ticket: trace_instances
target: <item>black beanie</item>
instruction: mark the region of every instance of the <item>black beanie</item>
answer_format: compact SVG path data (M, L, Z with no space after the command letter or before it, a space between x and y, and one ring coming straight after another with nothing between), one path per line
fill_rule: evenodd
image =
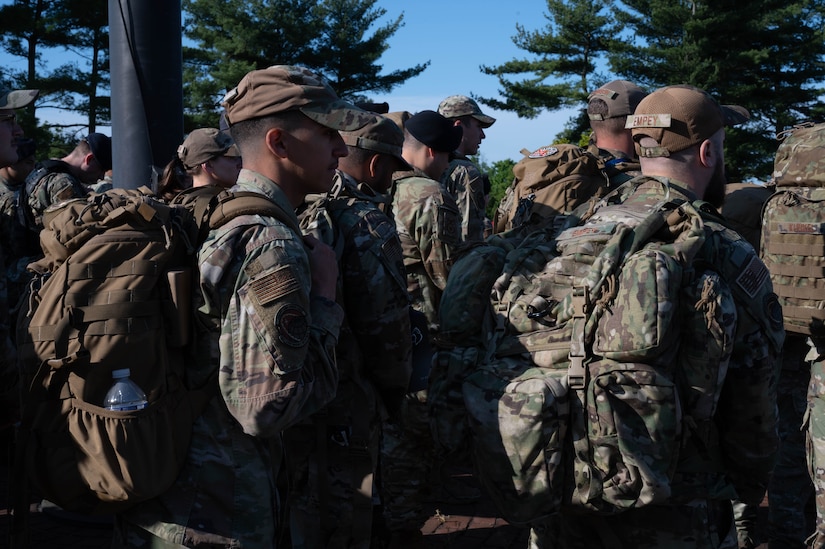
M90 147L91 151L105 172L112 169L112 150L111 139L109 136L99 133L92 133L87 136L86 140Z
M444 152L453 152L460 144L463 132L461 126L455 126L454 122L431 110L425 110L417 113L409 118L404 124L404 128L421 143L437 151Z

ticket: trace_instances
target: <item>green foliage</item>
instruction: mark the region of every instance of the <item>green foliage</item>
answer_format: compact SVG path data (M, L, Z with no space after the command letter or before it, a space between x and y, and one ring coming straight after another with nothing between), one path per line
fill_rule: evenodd
M364 100L368 92L386 92L426 69L430 62L383 74L379 59L388 48L387 40L403 25L403 15L382 27L372 28L387 11L374 6L377 0L184 0L184 34L195 46L184 48L184 93L186 129L207 125L217 126L220 101L227 91L234 87L248 71L276 64L298 64L310 67L324 75L340 96L355 100Z
M529 31L517 24L517 32L512 41L520 48L532 55L534 59L514 59L497 67L481 66L482 72L497 77L501 88L498 93L505 98L476 97L480 102L497 109L512 111L521 117L532 118L544 110L554 110L583 104L595 81L599 80L597 65L608 52L619 29L612 17L610 0L546 0L549 14L544 16L549 22L543 31ZM569 135L577 135L588 128L585 118L577 117Z
M480 167L481 171L487 174L491 185L486 211L489 219L494 219L496 210L506 190L511 184L514 178L513 171L516 162L511 159L505 159L495 162L491 165L481 162Z

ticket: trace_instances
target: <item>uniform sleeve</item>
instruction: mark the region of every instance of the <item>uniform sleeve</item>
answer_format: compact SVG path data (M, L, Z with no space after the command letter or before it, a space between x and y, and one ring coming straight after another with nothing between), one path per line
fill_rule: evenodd
M215 244L206 260L206 264L220 264L234 258L236 267L225 273L224 285L231 285L232 291L225 291L229 306L221 324L219 384L226 406L248 435L271 437L315 412L334 397L338 379L334 350L343 316L340 306L330 300L310 296L311 282L308 260L301 241L285 226L278 224L273 226L254 225L243 230L244 240L228 238ZM209 276L209 268L201 267L202 274ZM212 273L220 277L219 269Z
M401 247L392 222L379 212L368 213L364 220L355 227L348 237L342 269L345 307L348 321L362 351L366 373L383 396L404 394L408 386L411 372L412 341L410 335L409 298L407 294Z
M484 237L485 203L482 176L478 169L468 163L462 163L456 165L447 177L447 190L454 198L461 218L461 229L460 233L462 241L482 241Z
M780 364L779 355L784 337L781 311L765 267L755 254L750 246L737 244L728 248L717 260L728 263L727 273L736 273L728 279L738 308L732 355L720 398L717 419L720 443L727 471L740 499L746 503L758 505L764 495L769 477L775 463L779 442L777 430L778 415L776 393Z
M425 270L433 284L440 290L444 290L452 261L452 256L460 238L460 220L455 202L450 195L428 196L426 206L420 210L417 217L414 237L417 243Z

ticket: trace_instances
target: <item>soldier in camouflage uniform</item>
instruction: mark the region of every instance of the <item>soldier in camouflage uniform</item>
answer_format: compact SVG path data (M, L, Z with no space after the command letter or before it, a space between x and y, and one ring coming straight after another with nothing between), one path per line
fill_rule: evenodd
M449 153L459 145L462 129L434 111L422 111L406 119L403 157L414 169L395 173L392 212L401 242L409 292L413 308L425 315L431 337L437 333L440 296L446 283L453 254L460 241L460 218L454 198L443 190L439 181L449 162ZM420 535L419 529L425 520L424 503L429 475L432 471L434 456L434 442L430 431L425 389L405 395L400 421L388 421L384 427L381 444L381 495L386 525L395 538L392 543L410 542Z
M101 133L92 133L78 143L72 151L61 159L52 159L41 162L37 169L27 177L26 184L20 195L19 211L21 216L21 222L34 232L38 233L43 227L42 219L43 213L50 205L73 198L87 196L90 191L89 187L104 178L106 172L112 168L112 157L111 138Z
M484 114L475 100L463 95L453 95L444 99L438 106L438 113L449 119L457 126L462 127L462 139L457 149L450 153L450 163L441 180L446 191L454 197L461 215L461 241L480 241L484 239L486 212L486 196L483 176L477 167L468 157L477 154L481 142L485 137L485 130L494 124L495 118Z
M0 435L4 440L12 435L11 427L18 418L20 406L16 362L16 351L11 338L9 316L9 305L5 269L0 269ZM17 122L15 110L30 105L39 94L39 90L8 90L0 89L0 167L11 166L19 161L18 143L24 136L23 130ZM4 265L3 257L7 253L0 242L0 265Z
M5 252L5 265L8 287L9 305L12 310L10 319L12 337L15 337L14 326L16 315L16 306L31 276L26 267L30 262L42 256L38 235L29 230L20 223L17 207L20 191L28 175L35 167L36 144L33 139L20 139L18 146L20 160L15 164L0 168L0 244Z
M351 132L341 132L350 154L340 160L332 191L317 197L300 217L304 232L333 247L338 257L340 276L338 299L346 314L336 350L339 379L335 400L309 420L287 430L284 436L290 487L290 532L293 548L370 548L373 505L373 477L377 468L381 420L389 416L397 419L403 396L407 392L411 371L411 350L409 300L400 242L393 221L379 208L387 202L393 171L411 168L401 156L404 134L390 119L378 115L366 126Z
M175 484L166 493L117 517L113 547L169 547L192 546L267 548L276 547L279 498L275 483L283 460L282 431L324 407L335 395L338 379L334 355L344 311L335 301L337 268L333 250L313 237L301 235L294 211L308 194L329 191L339 158L346 155L346 148L337 130L356 130L368 121L366 113L339 99L330 86L319 76L301 66L275 66L250 72L224 98L225 117L246 165L233 189L261 194L284 212L278 218L243 214L210 233L198 251L200 274L194 299L203 327L198 347L203 356L187 368L187 381L195 386L215 383L215 395L194 425L188 458Z
M668 503L631 509L614 515L603 516L565 511L557 524L561 533L558 540L543 540L548 547L706 548L737 547L731 500L735 498L749 505L760 503L778 452L776 387L779 365L778 358L784 336L781 310L766 269L749 243L721 224L706 218L705 227L706 240L695 261L718 274L730 291L737 312L724 318L734 336L733 348L709 432L702 443L689 437L681 447ZM723 142L727 108L721 108L706 92L688 86L673 86L660 89L643 99L629 120L644 174L620 187L618 203L629 205L655 204L665 200L703 200L718 208L723 203L725 187Z
M788 332L782 349L781 370L777 389L779 448L779 455L767 489L769 506L767 532L770 549L794 549L804 547L808 535L806 510L808 501L813 495L813 487L808 471L803 423L807 403L806 399L811 366L804 360L809 350L805 336ZM731 183L726 186L726 198L721 212L733 228L749 241L756 250L760 250L761 214L763 206L773 192L774 187L753 183ZM746 505L737 501L734 506L740 549L757 547L758 505Z
M810 546L814 549L825 549L825 338L819 337L809 337L808 342L810 349L804 360L810 365L810 380L807 397L808 401L805 420L808 444L808 453L807 457L815 490L816 528L814 533L809 540Z
M587 113L592 131L590 151L604 159L610 182L610 187L614 188L633 177L641 174L630 130L625 127L627 116L633 114L637 105L648 93L629 81L623 80L614 80L600 87L589 94L588 98Z

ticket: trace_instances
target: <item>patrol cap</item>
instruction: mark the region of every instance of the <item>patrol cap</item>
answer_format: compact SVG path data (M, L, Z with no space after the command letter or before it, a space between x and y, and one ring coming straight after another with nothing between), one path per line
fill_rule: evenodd
M112 168L112 155L111 138L105 134L99 133L91 133L85 138L90 147L91 151L105 172Z
M437 112L429 110L424 110L413 115L405 122L405 128L415 139L434 150L442 152L452 152L459 146L463 133L461 126L455 124Z
M299 111L316 122L331 129L349 131L359 128L369 121L370 114L339 98L323 77L302 66L284 65L275 65L264 69L251 71L244 76L236 87L228 92L223 99L226 122L230 127L239 122L295 110Z
M24 90L11 90L3 88L0 88L0 109L15 109L25 107L31 104L39 95L39 90L30 89Z
M403 130L405 126L406 122L413 114L408 111L395 111L385 114L384 116L389 119L393 121L399 128Z
M644 90L632 82L625 80L614 80L598 88L590 93L588 97L588 108L591 100L598 99L604 101L607 106L607 114L593 113L587 112L589 120L599 121L614 118L627 116L633 114L639 103L647 94Z
M226 133L216 128L200 128L192 131L177 149L177 155L186 169L191 169L213 158L224 156L236 157L240 156L232 138Z
M747 121L750 116L745 108L735 105L720 106L706 91L687 85L676 85L662 88L651 93L640 102L634 114L627 117L626 128L631 129L639 157L659 157L668 156L710 138L720 129L727 125L735 125ZM660 145L652 147L643 147L638 142L644 137L651 137Z
M490 127L496 120L496 119L483 113L475 100L467 96L461 95L453 95L442 100L438 107L438 113L447 118L457 118L463 116L471 116L476 119L481 123L482 128Z
M399 170L411 170L412 168L402 155L402 150L404 139L404 132L389 118L376 114L372 120L362 127L351 132L340 132L345 143L349 146L385 154L392 156L398 161Z

